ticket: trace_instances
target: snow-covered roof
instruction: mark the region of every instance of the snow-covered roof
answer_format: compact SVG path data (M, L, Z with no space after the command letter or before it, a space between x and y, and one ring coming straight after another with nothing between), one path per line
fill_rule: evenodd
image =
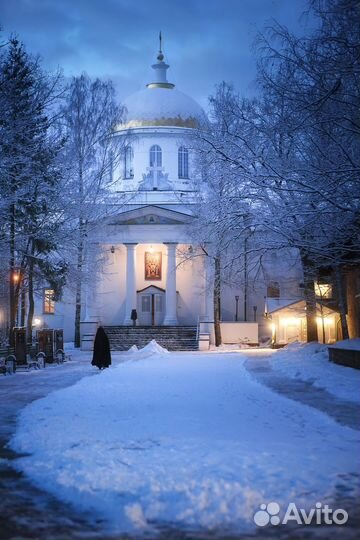
M306 304L304 299L294 299L272 298L268 298L266 301L266 309L267 313L272 313L287 309L292 310L299 313L305 313ZM335 307L326 305L324 302L317 300L316 303L317 308L319 310L321 305L323 310L328 313L336 312L338 311Z
M274 298L267 298L266 302L267 306L267 309L268 313L272 313L279 310L292 306L301 302L303 300L301 299L294 299Z
M118 126L119 130L139 127L154 126L165 126L194 128L204 121L205 117L205 113L198 103L189 96L176 89L174 84L168 82L166 72L169 67L164 61L164 57L160 48L157 61L152 67L154 70L154 81L146 85L146 88L135 93L128 97L123 103L126 108L126 115L124 123Z
M125 100L124 104L127 110L126 119L125 123L118 128L125 129L136 127L151 126L164 126L187 127L192 128L197 127L204 117L204 113L201 107L189 96L174 88L166 88L154 86L146 88L135 93Z

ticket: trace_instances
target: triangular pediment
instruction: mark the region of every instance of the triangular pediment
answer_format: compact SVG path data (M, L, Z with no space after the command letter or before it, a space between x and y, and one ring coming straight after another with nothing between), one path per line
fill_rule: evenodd
M146 287L137 291L137 293L142 293L146 292L150 293L154 293L158 292L165 293L165 289L159 287L154 285L150 285Z
M187 223L193 219L191 215L153 205L149 205L138 208L125 211L115 216L113 216L107 220L109 225L167 225L179 225Z

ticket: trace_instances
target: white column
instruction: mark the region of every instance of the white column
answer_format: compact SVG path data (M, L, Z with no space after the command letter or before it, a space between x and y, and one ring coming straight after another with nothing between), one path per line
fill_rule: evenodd
M132 325L133 323L131 319L131 311L137 307L136 286L136 243L128 243L125 244L127 251L126 274L126 305L125 312L124 325Z
M167 247L167 276L166 283L165 306L165 316L164 320L163 325L178 325L177 314L176 279L176 251L177 243L164 243Z

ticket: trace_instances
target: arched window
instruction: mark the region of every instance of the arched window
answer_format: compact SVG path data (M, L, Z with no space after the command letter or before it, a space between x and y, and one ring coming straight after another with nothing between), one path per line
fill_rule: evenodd
M279 282L275 281L270 281L267 286L267 297L270 298L280 298L280 286Z
M181 146L178 151L178 177L181 178L189 178L188 153L188 149L182 146Z
M162 165L162 152L161 147L157 145L153 145L150 149L149 160L150 163L150 167L161 167Z
M124 165L124 176L126 179L130 179L134 177L133 162L133 149L131 145L127 145L125 148Z

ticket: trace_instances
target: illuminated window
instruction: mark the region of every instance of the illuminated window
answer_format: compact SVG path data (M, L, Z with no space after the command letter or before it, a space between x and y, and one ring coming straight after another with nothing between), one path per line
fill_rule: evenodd
M150 167L161 167L162 165L162 152L161 147L157 145L153 145L150 149L149 159Z
M130 179L134 177L133 164L133 148L129 145L125 147L124 168L124 176L126 179Z
M315 294L317 298L321 298L326 299L332 298L332 292L333 294L332 288L332 284L328 283L322 283L316 282L314 283L315 287Z
M278 282L274 281L270 281L267 287L267 297L270 298L280 298L280 286Z
M54 289L44 289L44 303L43 301L44 309L44 313L47 314L54 314L55 312Z
M188 149L183 146L179 148L178 155L178 177L181 178L188 178L189 176L189 172L188 161L189 163Z

